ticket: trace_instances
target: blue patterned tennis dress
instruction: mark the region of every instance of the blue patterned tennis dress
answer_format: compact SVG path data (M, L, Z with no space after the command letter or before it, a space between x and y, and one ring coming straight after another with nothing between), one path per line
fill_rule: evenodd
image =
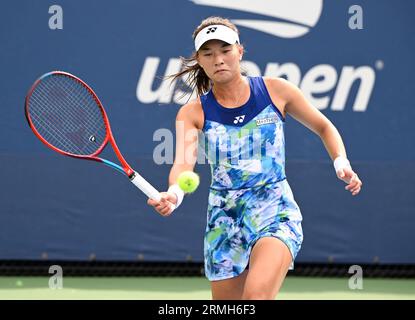
M210 281L226 279L240 275L248 266L250 254L253 246L258 239L269 236L278 238L286 244L294 260L300 249L303 238L301 223L302 215L286 179L285 170L284 125L285 120L271 100L262 77L248 77L250 88L250 98L244 105L236 108L225 108L217 102L211 90L200 98L205 117L200 143L211 168L212 179L208 201L207 220L204 243L205 270L206 276Z

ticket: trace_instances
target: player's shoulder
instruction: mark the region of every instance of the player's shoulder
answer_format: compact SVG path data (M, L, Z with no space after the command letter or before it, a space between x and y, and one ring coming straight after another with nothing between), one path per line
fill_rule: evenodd
M191 116L196 112L200 110L201 112L202 110L202 106L200 100L200 98L196 98L191 100L179 108L178 113L178 118L179 116L181 117L185 116L187 117Z
M194 99L193 99L188 102L181 107L178 111L177 115L176 120L185 121L189 121L193 123L198 127L198 129L203 122L203 110L201 102L199 97Z
M263 79L266 84L275 88L280 89L289 89L293 86L295 86L292 83L283 78L278 77L274 77L264 76Z
M287 97L291 95L293 91L298 90L298 89L294 84L283 78L277 77L263 77L263 79L268 89L270 89L275 92L278 92L280 96L285 96Z
M180 110L183 110L188 111L193 110L197 108L202 108L201 102L200 100L200 96L189 101L180 108Z

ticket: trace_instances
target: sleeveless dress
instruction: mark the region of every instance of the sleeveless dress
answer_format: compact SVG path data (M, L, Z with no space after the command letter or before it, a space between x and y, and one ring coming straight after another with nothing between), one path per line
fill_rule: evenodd
M303 238L301 223L302 215L286 179L285 170L284 118L271 99L262 77L248 77L250 88L250 99L243 105L236 108L227 108L220 105L215 98L212 90L200 97L204 114L204 125L198 142L210 165L212 177L208 201L207 220L204 242L205 276L211 281L226 279L240 275L248 266L251 249L258 239L268 236L278 238L286 244L291 253L293 261L300 249Z

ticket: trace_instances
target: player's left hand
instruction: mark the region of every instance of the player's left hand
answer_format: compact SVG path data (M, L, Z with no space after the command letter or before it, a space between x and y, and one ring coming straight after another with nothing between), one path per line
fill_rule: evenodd
M347 168L340 169L337 173L337 177L345 182L347 185L345 189L351 192L353 196L357 195L360 191L362 186L362 182L358 176L350 167L345 167Z

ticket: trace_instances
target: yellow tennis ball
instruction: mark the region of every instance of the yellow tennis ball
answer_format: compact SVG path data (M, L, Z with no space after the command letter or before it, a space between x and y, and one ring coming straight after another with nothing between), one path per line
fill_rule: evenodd
M200 180L199 175L192 171L183 171L179 176L177 181L179 186L183 191L187 193L191 193L195 191L197 188L199 184Z

